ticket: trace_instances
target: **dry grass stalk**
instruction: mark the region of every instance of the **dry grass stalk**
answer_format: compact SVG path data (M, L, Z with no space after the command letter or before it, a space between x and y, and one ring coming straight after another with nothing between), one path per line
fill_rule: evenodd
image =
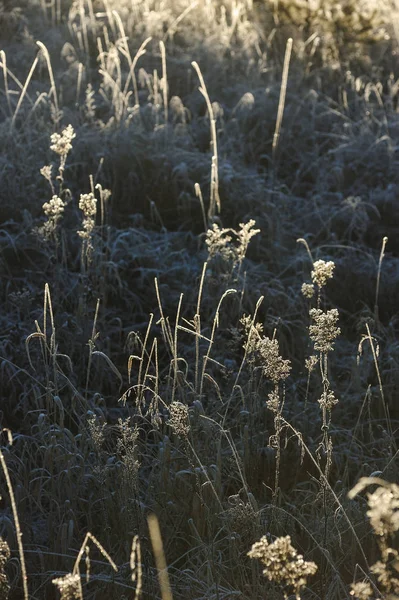
M162 600L173 600L172 592L170 586L166 560L164 552L162 539L158 519L153 513L147 517L148 524L151 542L153 550L158 576L159 584L161 592Z

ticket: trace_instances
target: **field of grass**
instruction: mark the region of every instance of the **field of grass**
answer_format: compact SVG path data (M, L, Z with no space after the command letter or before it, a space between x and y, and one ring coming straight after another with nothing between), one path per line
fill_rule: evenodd
M399 599L399 33L399 6L392 0L128 0L0 0L0 600L160 599L164 600Z

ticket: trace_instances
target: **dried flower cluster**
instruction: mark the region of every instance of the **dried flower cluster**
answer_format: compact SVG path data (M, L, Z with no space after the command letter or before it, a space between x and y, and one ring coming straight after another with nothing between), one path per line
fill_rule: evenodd
M301 289L303 296L309 299L310 299L314 296L315 290L314 285L312 284L307 283L303 283Z
M64 211L65 204L62 199L55 195L54 194L49 202L43 204L42 208L46 216L50 219L58 220L62 215Z
M330 261L319 260L313 263L313 270L311 273L312 282L320 288L324 287L327 283L327 281L333 277L333 273L335 266L334 262Z
M261 231L258 229L253 229L255 222L252 218L247 224L239 223L239 230L221 228L215 223L208 229L205 242L208 248L209 259L219 256L222 260L230 265L233 263L233 266L242 262L246 254L250 240Z
M80 600L83 598L83 594L80 575L76 574L69 573L63 577L57 578L52 580L53 584L56 585L60 593L61 600Z
M132 498L137 490L140 462L138 456L138 444L139 432L137 426L132 426L130 417L126 419L118 419L118 431L119 437L117 441L117 454L121 457L122 471L123 492Z
M368 501L369 509L367 513L374 531L377 536L383 536L387 537L399 531L399 485L392 484L387 487L379 487L372 493L368 495Z
M169 409L170 415L168 423L174 433L179 436L183 437L187 437L190 431L190 424L188 407L180 402L175 401L170 404Z
M249 243L253 237L260 233L260 229L252 229L255 225L255 220L251 219L246 224L242 223L239 224L240 229L236 232L238 239L239 244L237 250L237 257L240 262L245 258Z
M311 373L317 364L319 360L317 356L313 355L312 355L305 360L305 365L306 369Z
M316 573L317 569L317 565L313 562L304 561L303 556L299 554L291 544L291 540L290 536L282 537L277 538L273 543L269 543L266 536L263 536L260 541L253 544L252 548L248 555L251 558L255 558L260 560L264 568L263 573L268 579L285 587L293 588L294 592L298 599L301 590L307 583L308 578Z
M224 260L229 261L233 258L234 254L231 246L232 236L228 234L229 230L227 229L221 229L215 222L210 230L208 229L205 242L208 248L209 259L211 259L218 255L220 255Z
M55 133L51 135L51 143L50 149L62 157L66 157L72 148L72 141L76 136L72 125L68 125L62 132L61 134Z
M291 368L290 361L282 358L279 353L279 342L275 339L271 339L267 337L264 337L258 341L257 350L259 353L262 360L262 368L264 375L272 381L276 385L281 381L286 379L289 376Z
M80 209L83 213L82 229L77 232L79 236L83 241L82 250L82 257L85 257L87 264L90 263L93 250L92 236L95 225L95 218L97 207L97 200L92 192L80 195L79 206Z
M263 325L260 323L254 323L252 317L248 315L243 315L240 320L240 326L244 329L244 333L246 337L246 341L243 346L247 353L250 360L252 354L253 356L257 349L257 345L263 333Z
M318 400L319 404L320 404L321 408L327 409L329 412L332 408L332 407L338 403L338 400L335 395L333 391L329 390L324 390L321 396Z
M320 309L311 309L309 312L311 318L315 323L309 327L309 333L314 345L315 350L325 353L332 351L334 342L341 331L337 324L339 318L338 309L332 309L324 312Z
M276 387L272 392L268 394L268 400L266 401L266 405L270 411L271 410L274 413L278 413L280 408L280 397L278 392L278 388Z
M89 410L89 417L87 420L88 428L91 440L94 448L98 455L101 452L103 443L105 438L104 433L106 426L105 422L101 422L99 417Z
M46 242L52 238L57 240L57 227L63 215L66 204L63 198L70 193L68 190L63 189L63 175L67 156L72 147L72 141L76 136L72 125L68 125L60 134L56 133L52 134L50 138L51 142L50 149L60 156L60 163L58 169L58 174L56 178L58 192L56 192L56 185L52 178L52 165L46 165L41 168L40 172L49 184L52 192L52 197L50 201L44 203L42 207L47 220L44 224L37 229L37 232Z
M245 540L248 542L253 539L256 534L256 529L258 525L258 516L256 511L250 502L242 500L239 495L234 495L229 497L228 501L229 507L224 513L223 516L229 525L230 529L239 534L241 539Z
M352 584L351 589L352 587L350 594L358 600L368 600L372 597L373 593L372 587L369 582L363 581L365 582L359 582Z
M399 551L390 546L390 540L399 530L399 485L371 477L372 478L362 478L349 494L350 499L354 497L358 492L364 489L367 485L374 484L378 485L374 492L367 494L368 508L367 514L370 519L370 523L377 537L381 555L381 559L371 566L370 570L376 578L378 585L384 592L384 599L395 600L399 597ZM368 582L360 582L352 585L351 595L360 600L367 600L373 596L372 588Z
M96 213L97 207L97 201L92 192L86 194L80 194L79 206L80 210L82 210L84 217L88 219L94 217Z
M53 195L50 201L43 204L42 208L48 220L44 222L42 226L38 230L39 234L46 240L48 240L56 236L57 232L57 228L62 217L64 212L65 204L63 200L59 197L57 195Z
M10 587L7 576L5 572L5 567L7 562L11 556L10 549L7 542L0 537L0 598L5 600L9 597Z
M40 173L50 184L52 187L52 165L45 165L40 169Z

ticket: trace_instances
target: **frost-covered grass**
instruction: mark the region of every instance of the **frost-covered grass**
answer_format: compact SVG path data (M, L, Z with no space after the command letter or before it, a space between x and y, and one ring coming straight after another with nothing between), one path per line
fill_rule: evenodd
M391 3L310 1L77 0L3 0L0 6L0 366L2 497L0 520L0 598L156 598L182 600L288 598L399 598L397 566L399 375L399 237L397 9Z

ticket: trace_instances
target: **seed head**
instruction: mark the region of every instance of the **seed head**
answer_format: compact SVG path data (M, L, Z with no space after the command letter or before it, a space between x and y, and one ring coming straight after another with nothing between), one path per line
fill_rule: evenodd
M52 144L49 148L62 157L66 157L69 152L72 148L72 141L76 136L72 125L68 125L62 132L61 134L56 133L52 134L50 139Z
M97 200L92 192L86 194L80 194L79 207L83 213L86 218L94 217L96 215L97 205Z
M188 407L184 404L180 402L175 401L170 404L169 409L170 415L168 423L176 435L183 437L187 437L190 431L190 424Z
M51 181L52 169L52 165L45 165L47 166L43 166L40 170L41 175L48 181Z
M280 404L280 400L279 396L278 391L279 390L275 389L270 393L268 395L268 399L266 402L266 404L269 410L270 410L274 413L278 413Z
M351 585L352 589L350 595L354 597L358 600L369 600L373 595L373 591L371 586L369 582L359 582Z
M338 400L335 396L333 391L324 391L318 401L320 405L322 408L326 408L327 410L331 410L333 406L337 404Z
M63 214L64 210L65 204L62 199L55 195L53 195L51 201L44 203L42 207L44 212L47 217L57 219Z
M334 309L324 312L320 309L311 309L309 312L310 316L315 323L309 327L310 336L314 344L314 349L324 353L334 350L333 345L334 341L341 332L340 328L336 326L339 318L338 310Z
M333 273L335 266L334 262L330 261L319 260L313 263L313 269L314 269L311 273L313 283L317 285L321 288L325 286L328 280L333 277Z
M81 581L80 576L81 575L69 573L63 577L57 578L52 580L53 584L57 586L61 596L61 600L80 600L83 596Z
M312 284L307 283L303 283L301 289L303 296L309 299L310 299L314 296L315 290L314 285Z
M388 487L379 487L372 493L368 495L368 501L369 509L367 513L371 524L377 536L385 536L393 534L399 530L399 485L392 484Z
M263 361L262 367L264 375L270 379L275 384L282 380L286 379L290 375L291 366L289 360L284 360L279 354L279 344L277 340L265 337L258 341L257 349Z
M251 558L255 558L259 559L264 567L263 573L268 579L281 585L294 588L296 595L299 595L300 589L306 585L308 577L315 574L317 570L317 565L313 562L308 562L304 561L303 556L299 554L291 544L291 540L290 536L282 537L277 538L274 542L269 544L266 536L263 536L260 541L253 544L252 548L248 555Z

